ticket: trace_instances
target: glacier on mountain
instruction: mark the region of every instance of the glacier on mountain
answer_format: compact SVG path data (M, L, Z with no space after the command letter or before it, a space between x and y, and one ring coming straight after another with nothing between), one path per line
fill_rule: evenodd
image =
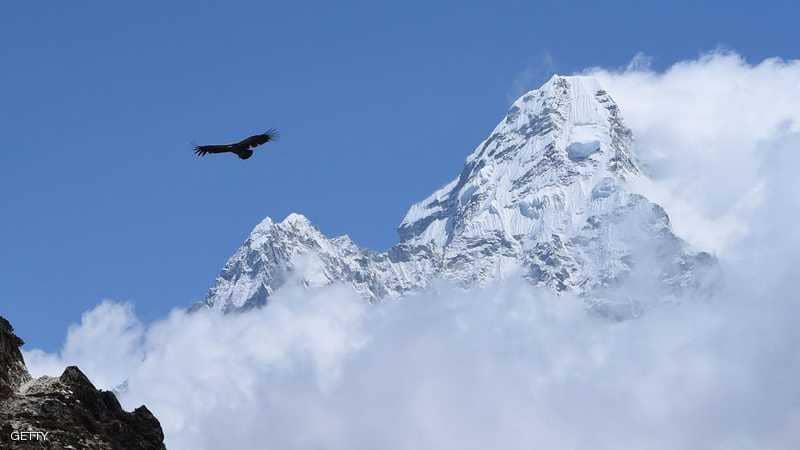
M242 246L229 259L205 299L194 307L207 307L227 312L244 310L265 304L274 291L292 279L309 287L345 282L370 301L395 298L425 287L438 277L468 288L519 273L532 283L558 291L572 291L582 296L589 307L613 317L631 317L651 304L706 290L717 263L711 255L694 250L672 232L667 212L633 189L636 179L645 178L632 152L632 133L624 124L620 109L607 92L592 77L555 75L540 88L526 93L512 104L505 117L467 159L459 176L408 210L399 227L400 242L384 253L359 248L347 235L329 239L300 214L291 214L278 224L269 218L257 225Z

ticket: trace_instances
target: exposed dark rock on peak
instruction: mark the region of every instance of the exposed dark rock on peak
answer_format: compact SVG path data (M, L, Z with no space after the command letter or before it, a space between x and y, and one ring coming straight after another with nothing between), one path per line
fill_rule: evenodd
M130 413L123 410L113 392L98 390L77 366L67 367L60 377L41 377L33 380L28 373L19 348L24 342L13 333L13 329L8 321L0 316L0 449L48 449L139 450L164 449L162 429L158 421L144 405Z

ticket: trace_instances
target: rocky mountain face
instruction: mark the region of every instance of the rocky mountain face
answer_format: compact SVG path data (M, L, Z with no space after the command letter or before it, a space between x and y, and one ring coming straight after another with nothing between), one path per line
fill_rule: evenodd
M112 392L97 390L85 375L76 367L68 367L60 377L41 377L33 380L28 373L19 349L23 342L14 333L10 323L0 316L0 449L37 449L152 450L165 449L162 430L158 421L145 406L141 406L131 413L124 411Z
M520 272L532 284L580 294L590 307L614 316L634 314L651 303L671 300L688 292L700 292L717 263L708 253L694 251L672 232L666 211L633 190L631 181L643 175L632 152L633 133L625 127L620 108L593 78L576 76L555 76L545 84L516 100L500 123L469 156L460 175L422 201L412 206L399 226L400 242L386 252L374 252L357 247L347 236L327 238L304 217L294 213L278 224L267 218L254 228L250 236L228 261L205 300L196 306L229 311L241 310L265 304L274 291L292 279L311 287L337 282L349 283L368 300L397 297L427 286L438 277L469 288Z

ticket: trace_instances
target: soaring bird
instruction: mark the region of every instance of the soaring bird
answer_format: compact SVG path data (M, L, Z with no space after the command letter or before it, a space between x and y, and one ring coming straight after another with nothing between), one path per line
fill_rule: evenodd
M210 153L223 153L228 152L235 153L241 159L249 159L254 153L252 149L268 142L278 139L278 132L274 129L269 129L266 133L250 136L236 143L231 144L213 145L208 145L196 146L194 149L195 154L199 156L204 156Z

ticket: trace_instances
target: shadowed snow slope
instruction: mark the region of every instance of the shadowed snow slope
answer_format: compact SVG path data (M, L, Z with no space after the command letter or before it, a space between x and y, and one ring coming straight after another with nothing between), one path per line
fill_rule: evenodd
M228 311L245 309L265 304L274 291L291 278L307 286L320 286L339 281L350 283L364 297L374 301L426 287L437 277L454 281L463 286L480 286L518 272L533 284L581 295L589 305L615 317L631 316L653 301L662 301L691 292L701 292L716 263L709 254L691 250L686 243L673 234L666 211L630 189L630 182L643 176L631 152L632 132L625 126L617 104L593 77L554 76L540 88L527 93L513 103L505 117L472 153L458 177L409 209L399 228L400 242L386 252L378 253L359 248L346 236L328 239L304 217L294 213L278 224L265 218L229 260L205 300L198 305ZM651 286L655 280L661 291L639 296L629 286ZM623 297L615 289L624 280L629 287Z

